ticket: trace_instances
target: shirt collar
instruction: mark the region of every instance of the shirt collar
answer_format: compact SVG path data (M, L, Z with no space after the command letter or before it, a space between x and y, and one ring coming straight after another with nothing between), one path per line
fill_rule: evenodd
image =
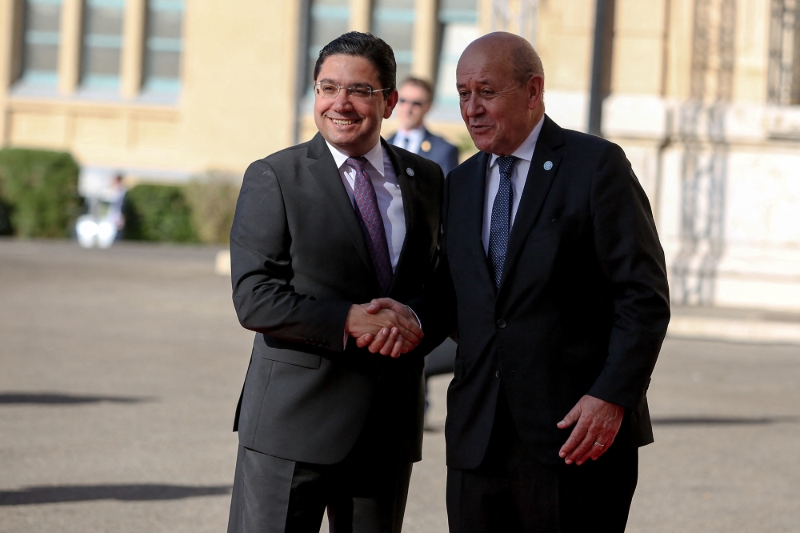
M377 171L382 176L386 175L385 174L382 144L380 138L377 144L363 156ZM337 167L337 169L341 169L343 165L345 165L347 160L350 156L344 154L337 149L326 140L326 143L333 157Z
M418 127L410 130L406 130L400 129L399 132L400 134L409 139L418 138L420 139L423 138L426 130L422 125Z
M526 139L521 144L511 155L529 162L532 161L532 158L537 140L542 128L544 120L544 115L533 129ZM495 164L496 160L501 157L492 153L489 165L490 167Z

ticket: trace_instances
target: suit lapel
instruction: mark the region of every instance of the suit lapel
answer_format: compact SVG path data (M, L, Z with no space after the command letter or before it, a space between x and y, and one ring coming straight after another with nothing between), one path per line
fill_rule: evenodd
M538 138L524 188L509 238L509 243L504 264L500 287L501 291L503 286L521 251L528 234L537 220L544 204L548 193L558 171L562 155L556 150L564 144L562 129L545 115L545 121Z
M403 270L407 257L409 246L409 241L413 238L415 229L417 222L417 207L416 197L418 193L416 180L414 176L410 176L407 172L409 168L414 172L414 165L406 161L386 142L382 140L383 148L387 151L400 187L403 204L403 209L405 221L405 236L402 247L389 290L390 294Z
M322 136L318 133L309 144L307 153L308 161L308 169L310 173L318 182L325 194L326 200L337 213L337 220L341 220L347 231L359 256L372 274L375 285L379 285L358 219L335 162Z
M458 178L466 181L465 187L467 204L465 212L470 214L466 227L467 237L467 245L474 262L478 267L481 278L494 289L494 285L489 268L486 254L483 243L483 229L487 171L490 154L481 151L472 164L472 168L467 167Z

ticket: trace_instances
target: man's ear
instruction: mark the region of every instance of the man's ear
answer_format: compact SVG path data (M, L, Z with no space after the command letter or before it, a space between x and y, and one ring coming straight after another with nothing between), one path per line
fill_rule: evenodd
M399 96L398 92L395 88L392 92L389 97L386 101L386 106L383 118L385 119L389 119L393 111L398 102Z
M528 109L532 110L536 109L541 103L543 98L544 82L542 75L533 75L527 83L527 88L529 95Z

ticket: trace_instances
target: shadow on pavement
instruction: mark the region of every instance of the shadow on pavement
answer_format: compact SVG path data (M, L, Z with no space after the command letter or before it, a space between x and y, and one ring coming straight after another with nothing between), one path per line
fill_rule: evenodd
M231 493L231 486L208 486L204 487L176 485L154 484L130 484L128 485L95 485L73 486L51 486L29 487L25 489L13 491L0 491L0 506L55 503L107 500L136 501L169 500L205 496L222 495Z
M763 425L781 423L788 423L797 422L800 417L792 416L780 416L778 417L763 417L759 418L745 417L675 417L653 418L651 422L655 425L680 425L701 426L706 425L710 426L717 425Z
M146 398L103 396L75 395L52 393L0 393L0 405L13 404L41 404L45 405L74 404L95 403L102 402L125 403L136 403L146 401Z

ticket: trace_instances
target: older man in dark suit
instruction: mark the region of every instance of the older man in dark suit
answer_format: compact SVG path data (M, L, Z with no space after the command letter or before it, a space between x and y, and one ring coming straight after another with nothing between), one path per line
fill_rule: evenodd
M459 60L456 78L462 116L480 152L452 171L446 183L442 256L431 292L410 304L421 320L428 341L434 343L456 328L459 342L454 377L448 390L447 447L447 505L451 533L484 532L623 532L637 481L638 447L653 441L645 394L669 321L669 300L664 257L647 199L620 147L602 139L561 128L543 113L544 72L539 57L526 40L507 33L493 33L471 43ZM359 339L375 351L383 348L384 333ZM383 298L369 309L391 308L402 313L405 308Z
M430 276L437 249L444 176L436 163L388 145L379 136L382 120L390 116L398 98L395 86L395 62L391 47L375 36L351 31L322 48L314 70L315 120L319 132L311 141L280 151L250 165L245 174L231 233L233 301L241 324L256 333L235 424L239 432L239 448L228 531L232 532L318 532L326 507L332 531L400 532L412 463L420 459L422 419L422 359L419 352L398 359L386 358L357 347L353 337L382 332L392 337L394 356L415 346L422 336L416 322L389 311L371 316L360 303L384 295L403 302L420 295Z

